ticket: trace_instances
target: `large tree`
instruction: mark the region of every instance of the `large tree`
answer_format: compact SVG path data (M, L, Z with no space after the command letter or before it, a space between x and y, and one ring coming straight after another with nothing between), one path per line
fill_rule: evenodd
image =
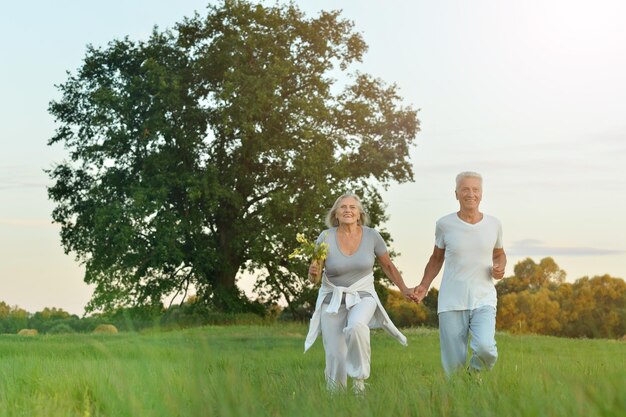
M96 286L88 309L106 309L126 305L157 304L165 297L194 286L199 298L223 310L236 311L246 304L236 285L236 275L244 269L264 271L259 287L267 298L286 296L288 303L305 290L304 266L288 262L287 254L294 249L296 232L305 232L312 239L322 226L322 216L337 195L347 190L359 191L377 221L385 218L379 191L390 183L413 180L408 151L419 128L415 110L402 105L396 86L350 69L366 52L366 44L351 22L341 18L339 12L321 12L316 18L308 18L293 4L269 7L233 0L208 7L206 15L185 19L171 30L154 30L148 41L114 40L105 47L88 47L83 65L59 87L62 97L48 107L59 126L48 144L64 144L70 157L48 172L55 184L49 188L49 196L56 204L52 219L61 225L61 241L67 253L73 252L86 267L85 281Z

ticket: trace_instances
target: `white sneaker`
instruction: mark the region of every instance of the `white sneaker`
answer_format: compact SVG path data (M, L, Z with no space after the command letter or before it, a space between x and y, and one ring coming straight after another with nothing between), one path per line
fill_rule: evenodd
M352 390L355 395L361 397L365 395L366 389L366 385L363 379L353 379L352 384Z

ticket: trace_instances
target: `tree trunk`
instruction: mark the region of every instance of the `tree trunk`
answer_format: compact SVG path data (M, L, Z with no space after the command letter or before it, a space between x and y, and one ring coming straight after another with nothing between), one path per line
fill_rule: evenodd
M236 275L245 261L243 246L244 238L238 230L237 224L239 219L231 213L238 213L237 208L230 207L225 210L223 205L217 223L217 245L219 258L208 278L212 288L211 303L217 310L230 313L247 312L263 313L262 304L250 302L243 291L236 286Z
M215 272L213 284L212 304L220 311L234 313L248 310L245 307L249 302L244 294L236 285L235 281L237 272L239 268L229 265L221 264Z

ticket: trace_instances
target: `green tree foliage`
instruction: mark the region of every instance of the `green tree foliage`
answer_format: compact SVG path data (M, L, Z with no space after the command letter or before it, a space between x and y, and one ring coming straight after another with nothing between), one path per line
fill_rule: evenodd
M79 317L75 315L72 315L62 309L46 307L42 310L31 315L28 320L28 327L31 328L36 329L41 333L70 333L76 327L78 327Z
M6 333L15 334L21 329L29 327L28 322L30 315L28 312L16 306L10 306L3 301L0 301L0 333Z
M60 86L61 98L48 107L59 127L48 144L64 144L70 157L48 172L54 183L48 193L55 206L52 219L61 225L61 239L66 253L73 252L86 267L85 282L96 286L87 310L106 310L135 305L159 305L165 295L185 293L191 286L205 304L230 312L253 308L236 286L236 275L243 270L265 271L256 289L269 304L283 297L290 305L307 293L305 265L289 263L287 256L294 248L297 231L314 238L322 227L322 216L336 196L349 189L361 194L375 220L384 218L384 208L377 188L413 179L408 150L419 128L415 110L402 106L396 88L366 74L348 71L354 63L360 61L367 48L360 34L336 12L321 12L316 18L308 18L293 4L269 7L228 0L208 8L207 15L185 19L172 30L155 30L147 41L115 40L103 48L89 47L83 65Z
M425 326L437 328L439 326L438 315L438 299L439 291L435 288L431 288L428 292L422 303L426 308L428 312L427 320Z

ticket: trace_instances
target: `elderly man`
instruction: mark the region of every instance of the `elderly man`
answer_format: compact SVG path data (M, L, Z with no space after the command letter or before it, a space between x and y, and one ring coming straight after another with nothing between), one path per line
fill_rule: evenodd
M459 211L443 217L437 221L434 250L427 264L421 282L415 289L415 297L419 302L424 298L430 285L441 269L445 260L445 267L438 299L441 357L443 368L448 375L466 366L468 340L471 334L470 346L473 352L468 369L478 371L492 368L497 359L497 351L495 339L496 299L496 291L492 278L497 280L503 277L506 264L506 256L502 243L502 229L500 221L479 211L479 207L482 197L482 176L474 172L462 172L456 178L455 196L460 206Z

